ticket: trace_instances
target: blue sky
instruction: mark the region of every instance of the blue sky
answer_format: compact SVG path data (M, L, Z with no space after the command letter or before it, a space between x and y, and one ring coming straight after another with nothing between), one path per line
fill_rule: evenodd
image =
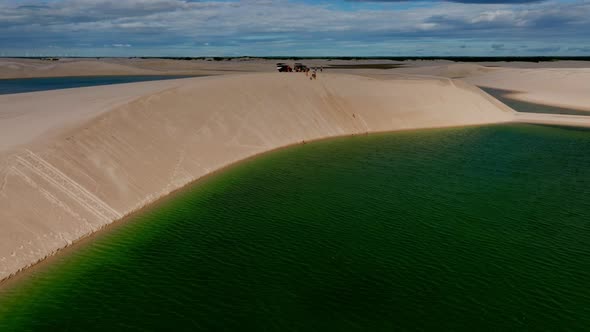
M310 56L432 56L464 55L481 56L544 55L590 55L590 0L454 0L442 1L420 0L415 1L361 0L219 0L215 1L155 0L0 0L0 56L245 56L282 56L287 55Z

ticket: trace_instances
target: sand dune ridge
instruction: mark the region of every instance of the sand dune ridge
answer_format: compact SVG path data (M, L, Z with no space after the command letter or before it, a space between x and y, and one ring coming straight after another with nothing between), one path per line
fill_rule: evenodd
M470 125L512 121L512 111L467 83L444 79L380 80L352 75L324 74L313 82L302 74L267 73L211 77L75 89L0 97L0 101L10 99L13 107L2 114L14 126L30 130L9 141L0 153L0 279L5 278L112 222L203 176L234 162L275 148L328 137L417 128ZM43 123L50 114L56 114L51 126L27 126L23 123ZM71 115L87 112L72 122ZM94 93L103 98L91 98Z

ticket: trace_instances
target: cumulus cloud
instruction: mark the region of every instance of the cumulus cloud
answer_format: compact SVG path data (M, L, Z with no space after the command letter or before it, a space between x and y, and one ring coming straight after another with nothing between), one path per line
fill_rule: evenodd
M531 49L544 47L543 42L547 38L565 43L556 51L581 53L582 48L575 48L590 30L590 0L563 2L552 0L531 5L521 3L526 1L505 1L501 4L491 1L436 1L424 6L408 7L382 2L382 9L355 3L355 11L347 10L333 3L314 4L289 0L198 1L172 0L67 0L37 1L0 0L0 44L4 50L45 49L50 45L79 50L115 49L119 52L141 52L133 55L213 55L198 52L213 52L225 55L300 54L315 55L344 53L349 54L381 55L405 52L440 53L452 50L486 53L492 44L516 45L525 41L531 45ZM459 2L474 3L468 5Z
M430 2L441 1L460 3L467 4L517 4L530 3L541 2L545 0L430 0ZM351 2L380 3L386 3L407 2L426 2L429 0L347 0Z

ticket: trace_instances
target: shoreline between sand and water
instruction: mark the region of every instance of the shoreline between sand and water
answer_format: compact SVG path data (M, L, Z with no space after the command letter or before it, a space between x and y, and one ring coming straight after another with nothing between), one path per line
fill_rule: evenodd
M351 138L356 136L379 135L401 132L410 132L431 130L491 126L499 126L512 123L506 122L504 123L481 124L439 127L431 127L364 133L325 137L306 141L298 142L264 151L256 154L223 166L188 183L123 216L76 240L64 247L57 250L49 255L3 279L0 279L0 296L2 291L17 285L19 282L46 267L50 266L55 260L70 254L107 234L136 219L147 212L158 208L158 206L175 199L175 198L184 194L200 184L217 176L233 168L261 157L265 155L284 150L301 145L345 138Z
M560 105L553 105L536 103L528 101L526 97L520 97L523 93L518 91L498 89L481 86L477 86L482 90L518 112L523 113L552 114L571 115L590 116L590 111L579 108L579 109L567 107Z
M295 135L303 139L299 139L293 140L293 136L286 141L284 139L280 139L284 144L272 147L272 145L268 146L264 143L263 148L259 147L248 153L238 153L237 158L229 161L229 163L225 163L213 162L214 167L205 167L205 173L201 170L199 175L189 177L176 183L171 190L164 190L154 196L154 193L148 195L148 200L141 200L131 209L127 208L130 212L122 214L123 218L118 218L115 220L127 220L128 215L134 216L136 211L142 211L147 206L152 206L153 202L157 202L161 199L166 199L171 192L175 192L184 188L197 181L197 182L210 174L217 174L217 170L222 170L241 161L252 158L266 152L284 148L295 144L299 144L303 141L312 141L342 136L348 136L358 134L385 132L404 130L408 130L428 128L451 127L470 125L478 125L491 123L508 122L512 121L513 114L505 110L498 109L498 105L492 106L494 103L489 100L486 101L490 103L490 109L497 109L498 114L490 118L489 115L479 115L480 117L467 114L459 113L454 117L450 113L451 119L439 119L428 107L424 109L427 110L426 114L420 114L417 119L409 118L405 114L404 116L394 115L394 118L399 117L399 120L398 126L391 129L385 126L379 121L372 120L371 125L375 128L370 128L364 117L368 117L367 119L375 115L364 110L367 114L362 115L362 112L355 114L357 109L362 108L362 105L366 104L371 105L372 102L370 98L369 99L365 98L360 102L352 100L348 102L344 101L350 94L350 92L335 99L333 96L338 89L345 86L349 86L347 92L350 88L348 80L351 80L361 85L367 84L367 80L372 84L377 84L380 82L371 79L364 79L357 77L352 77L349 75L323 75L320 78L319 84L314 85L304 80L296 81L300 79L295 76L285 76L274 74L263 74L262 76L258 75L240 75L237 80L241 82L236 87L234 83L233 90L230 87L229 91L238 91L239 93L242 88L242 83L255 83L264 85L264 83L271 83L270 85L274 88L278 85L289 92L289 90L296 90L296 92L291 94L287 94L285 100L295 100L302 95L308 98L323 100L322 103L326 102L324 95L327 93L328 96L333 95L327 102L331 102L332 106L327 108L321 107L308 114L307 117L316 118L316 122L321 118L322 123L318 128L318 133L322 132L326 133L327 125L334 121L338 126L328 130L328 135L312 135L306 140L305 127L309 125L308 121L309 119L302 118L298 114L295 118L299 118L303 131ZM191 85L191 83L203 81L203 79L190 79L184 84L173 84L163 89L153 89L149 92L140 92L135 98L139 99L128 100L124 103L120 104L116 107L112 107L107 110L102 109L89 117L78 124L82 124L86 121L96 122L96 120L104 122L113 109L117 109L117 107L122 107L126 109L123 113L136 112L138 115L143 113L140 106L149 106L149 100L156 100L164 98L163 95L176 93L180 90L187 90L186 85ZM24 171L33 171L33 175L28 177L28 185L34 184L48 192L54 201L60 202L67 207L75 208L73 206L80 203L71 202L67 196L65 201L63 199L64 195L58 191L60 191L68 193L70 187L62 187L55 191L56 188L47 187L47 184L43 183L45 174L43 170L37 169L34 167ZM74 236L72 240L65 241L65 245L58 245L57 248L49 252L54 253L60 252L65 247L69 248L72 244L78 243L82 239L81 241L87 237L103 229L107 226L113 224L112 220L108 222L95 224L91 231L82 232L82 236ZM454 84L448 85L443 82L430 80L428 84L422 82L425 88L427 85L429 89L435 89L431 91L436 91L439 89L443 89L461 90L461 87L456 87ZM454 106L461 105L462 108L469 107L465 105L466 100L475 98L472 96L468 98L467 96L474 93L474 89L462 90L466 97L461 97L462 94L459 94L454 102L459 103ZM14 163L14 159L12 159L13 163L10 164L11 161L9 157L6 161L9 165L8 169L12 169L22 167L22 164ZM232 81L231 77L226 77L224 78L215 79L205 78L204 80L211 82L227 81L228 82ZM282 108L286 106L283 105L284 101L273 100L270 104L274 107ZM58 149L63 147L64 142L61 140L59 135L51 137L50 141L54 140L60 141L57 147ZM47 148L47 142L40 144L25 142L25 144L31 144L37 148ZM172 109L178 108L179 104L183 104L182 98L173 98L177 103L173 105ZM391 103L390 101L384 103L390 105L384 108L380 105L381 112L390 112ZM2 188L6 187L7 180L12 174L4 172L4 181ZM380 94L383 89L381 85L376 85L377 90L381 90L375 97L376 99L383 98ZM257 100L266 99L267 97L257 91ZM46 255L37 259L35 265L36 265L45 260L48 255ZM233 143L228 145L224 145L226 150L227 148L234 149L236 148ZM329 84L335 84L335 86L330 88L325 85L327 81L333 81ZM126 126L121 127L121 130L126 130L131 128L128 123ZM69 126L67 126L70 132L75 134L76 130ZM244 98L248 99L248 94L243 94L243 90L240 98ZM299 113L294 110L289 110L292 116ZM275 89L276 92L284 95L285 91ZM407 84L420 86L420 82L414 82L412 83ZM340 112L344 111L344 113L336 116L333 111ZM399 82L395 83L389 83L397 86L398 88L401 87ZM349 120L345 120L341 116L347 114ZM72 180L76 185L80 186L79 181ZM416 86L414 86L409 88L410 91L415 90ZM218 101L217 104L211 104L209 105L214 108L218 105ZM20 272L13 273L9 274L12 275L16 274L17 279ZM26 267L21 267L18 271L26 270ZM71 180L71 175L69 175L64 179ZM95 197L100 200L105 200L93 195L89 198ZM475 103L480 103L487 98L483 96L485 98ZM403 103L393 103L393 105L402 105ZM375 92L366 92L369 96ZM183 121L182 117L178 117L178 121ZM444 104L442 104L440 109L445 109ZM210 128L205 130L209 133L212 129ZM54 145L51 150L55 151L56 146ZM87 125L83 125L77 128L84 128ZM99 156L96 158L104 158L107 156ZM272 90L268 84L267 85L268 90ZM407 102L406 105L412 105L411 102ZM108 206L111 204L104 203L104 206ZM274 81L272 82L263 82L266 80ZM283 117L279 117L281 121L284 121ZM9 281L15 277L8 277ZM322 81L322 78L326 78L326 81ZM67 162L70 163L75 162L75 160ZM56 208L50 208L51 212ZM115 210L121 211L120 207ZM71 212L77 214L76 210ZM440 91L434 94L443 93ZM22 174L16 174L21 177L22 177ZM235 123L233 119L230 123ZM343 133L344 128L348 128ZM0 173L2 173L2 169L0 167ZM89 172L87 168L84 172ZM87 186L82 186L82 188L87 188ZM72 196L71 191L68 196ZM0 201L0 207L2 204L1 199ZM250 104L247 108L252 107ZM254 137L259 136L257 133ZM89 88L93 90L97 88ZM422 108L426 106L418 106ZM230 108L222 108L226 110ZM6 166L3 170L7 170ZM101 174L104 170L100 170ZM168 95L168 100L171 100ZM152 106L152 111L155 110ZM255 112L255 109L250 110ZM85 217L88 218L88 213ZM89 129L87 126L85 130ZM332 120L328 120L329 117ZM335 131L336 128L340 128ZM64 138L63 134L61 138ZM94 183L97 180L93 180ZM8 234L4 234L5 237ZM88 151L87 148L84 149Z
M320 213L319 223L312 223L312 219L307 219L315 213L307 213L302 211L302 220L294 216L292 218L289 217L285 221L290 220L291 222L283 222L282 225L294 224L292 227L295 232L288 236L289 232L279 232L280 234L285 234L284 242L277 239L275 231L275 236L269 237L264 228L276 229L284 229L271 220L278 218L278 222L282 219L276 214L249 210L247 205L239 197L245 197L239 194L245 192L257 193L258 192L263 193L267 191L271 193L281 187L282 179L269 180L270 182L268 187L261 184L264 182L266 168L269 177L273 179L272 174L280 176L280 174L292 174L294 178L300 178L300 174L312 175L314 167L313 164L309 168L313 170L310 172L302 171L307 168L302 166L308 163L295 162L293 165L300 165L293 170L294 173L288 170L290 163L285 160L307 159L303 151L322 151L322 146L335 148L333 152L338 155L340 160L347 160L346 154L342 154L342 149L339 150L337 147L340 146L352 153L350 165L358 165L362 170L368 171L371 169L377 171L377 174L392 174L382 169L382 167L389 163L383 164L383 161L376 160L374 157L372 167L364 162L362 157L370 151L370 154L375 157L374 152L380 151L385 155L381 155L385 160L390 160L392 169L398 169L400 176L406 172L402 170L406 169L410 173L398 179L401 185L403 183L414 183L415 176L422 172L415 168L403 165L422 165L432 172L426 172L426 178L437 177L437 172L443 177L445 172L439 172L444 169L455 169L452 173L456 176L462 173L462 167L452 167L464 159L464 154L458 151L474 151L473 160L478 166L472 167L465 175L465 183L473 183L474 180L478 183L486 182L479 176L473 178L474 175L482 175L477 169L485 170L484 172L501 181L492 181L490 184L491 187L481 191L476 184L472 189L481 194L489 192L488 189L502 187L503 176L509 174L514 170L522 170L522 164L514 162L513 156L520 160L530 158L532 151L522 154L520 149L529 147L530 142L534 142L534 145L542 148L544 133L554 133L548 136L553 138L546 142L550 146L555 142L561 142L566 149L562 151L570 151L562 156L575 157L575 149L570 145L567 138L581 139L587 143L587 137L584 138L583 133L567 130L544 129L540 126L520 126L514 125L483 126L482 128L462 128L448 130L424 130L416 133L386 134L382 139L375 137L380 135L361 136L357 138L346 138L340 140L329 140L322 145L310 144L293 148L292 152L279 152L276 155L263 157L261 160L267 160L267 161L253 161L251 165L240 167L241 170L229 170L227 174L221 174L209 183L203 183L193 188L193 193L189 193L184 197L174 198L173 202L168 202L160 207L159 205L156 211L148 212L145 217L138 219L141 222L124 225L128 225L114 234L105 231L105 237L97 241L96 244L90 244L88 248L83 248L80 251L75 251L71 257L60 257L55 264L49 267L47 272L38 272L30 281L26 283L20 283L18 288L7 290L5 301L3 301L6 305L6 319L2 321L7 323L6 326L19 326L18 322L21 316L24 326L32 326L36 324L37 326L56 326L52 323L45 324L48 318L59 317L48 308L53 304L55 308L61 308L61 303L69 303L74 306L76 313L72 313L72 317L61 322L62 325L68 323L71 325L77 317L83 318L88 313L97 313L106 327L116 321L118 315L109 315L114 307L121 309L118 312L126 312L124 303L119 307L117 305L122 302L131 306L136 305L142 307L142 303L145 304L143 293L146 299L154 298L156 294L170 294L165 291L169 288L169 277L171 272L180 282L174 285L169 292L185 289L186 292L181 292L180 296L172 296L177 299L188 304L191 300L209 304L209 308L215 308L216 303L222 302L225 295L219 294L221 296L205 297L199 301L199 294L208 294L208 289L212 289L214 295L214 289L219 289L219 285L224 284L224 277L227 274L230 280L235 275L222 272L225 271L224 266L233 266L236 271L236 264L231 264L232 259L230 258L243 252L249 252L255 255L258 251L249 251L247 248L261 248L260 245L269 245L269 249L264 251L259 260L250 261L250 259L238 260L237 266L242 266L239 262L253 268L256 266L258 271L264 275L265 264L260 265L254 262L266 261L264 257L277 257L280 262L283 255L275 255L281 251L274 251L277 248L284 248L291 239L296 242L297 237L304 236L304 239L299 244L295 243L295 251L300 258L299 263L304 264L309 257L314 257L314 262L320 262L321 260L315 260L317 258L330 258L329 252L310 250L309 253L311 256L299 252L297 244L304 253L309 239L317 233L321 234L324 232L312 232L308 237L305 237L310 229L306 226L308 223L300 224L297 223L298 220L304 221L309 220L309 226L313 224L322 227L321 225L326 225ZM543 219L546 223L525 212L531 209L525 208L524 210L510 205L510 199L506 198L499 201L503 201L515 214L499 208L499 213L505 217L504 227L499 227L492 216L486 214L481 215L481 221L484 223L481 224L471 219L449 224L440 223L441 228L434 232L437 216L436 211L441 209L436 207L438 204L430 204L426 211L434 212L433 223L425 222L433 227L434 233L450 235L443 231L446 228L453 229L452 224L458 226L457 235L464 235L460 229L464 227L468 229L480 229L482 237L477 236L477 233L468 237L476 243L479 242L483 247L474 246L474 249L479 248L482 251L474 250L473 254L464 252L464 255L461 252L456 257L466 258L468 262L472 262L480 267L482 265L476 262L484 262L489 258L486 253L491 253L484 248L491 249L491 252L496 253L496 249L505 248L510 258L509 249L514 244L512 241L515 238L523 241L523 244L535 243L535 241L527 241L527 236L531 228L537 225L541 227L542 225L548 226L549 229L559 229L555 226L557 219L572 227L569 230L575 229L576 226L570 225L571 222L577 220L569 214L569 218L564 220L557 218L554 220L547 216ZM320 179L310 179L308 185L301 184L301 186L312 188L321 183L325 183L329 193L336 193L332 190L330 183L334 181L334 177L328 174L339 174L344 177L340 188L347 188L346 179L349 178L357 185L365 181L367 185L364 190L359 188L359 200L365 197L367 212L374 209L369 207L372 206L368 200L368 195L378 184L371 180L371 175L359 182L358 172L347 173L351 170L346 162L343 164L330 162L327 165L335 165L334 173L326 168L319 169L318 178L321 178L320 174L328 175L329 181L327 183ZM414 235L409 236L416 239L423 238L424 243L428 242L429 232L420 232L420 229L407 228L399 225L396 221L408 227L414 222L408 221L407 216L404 218L404 207L391 208L400 212L400 217L395 216L398 214L389 214L389 219L387 214L383 215L385 220L392 220L391 229L393 232L388 232L393 237L392 233L400 233L403 230ZM340 252L340 245L352 250L345 257L354 256L357 251L365 260L355 262L359 264L350 267L362 275L363 263L366 261L366 256L363 256L365 246L360 246L356 241L355 235L367 239L366 236L356 235L357 233L350 233L348 242L353 241L350 244L342 243L336 246L327 246L332 249L336 255ZM339 221L340 227L327 226L332 232L323 233L328 244L333 237L334 241L338 241L344 237L341 235L354 230L357 225L351 224L349 229L345 220ZM507 263L501 258L498 262L501 267L504 262L510 273L504 270L500 273L510 279L512 276L522 276L520 272L531 271L516 264ZM537 241L536 243L540 243L540 249L549 253L556 251L563 253L566 248L570 248L567 242L553 243L549 247L545 241ZM428 190L428 183L433 184L434 182L419 180L418 182L426 184L426 188L414 188L413 186L402 186L402 188L393 189L395 192L407 192L403 188L414 188L414 190L410 190L409 196L418 199L417 204L423 192ZM549 161L548 165L553 165L548 167L532 168L531 170L532 174L544 174L547 169L558 172L561 176L567 178L563 172L559 173L559 167L556 168L559 163L546 156L543 159ZM500 233L504 233L507 226L509 230L513 225L515 228L509 233L515 236L514 238L512 236L498 238L498 243L493 245L495 241L490 242L491 233L494 233L494 228L498 228ZM461 212L468 206L476 207L480 205L476 203L477 199L471 198L471 204L465 202L465 206L455 205L453 209L453 204L446 209L447 215L452 216L454 213L449 211ZM365 204L354 205L346 197L356 200L353 195L352 197L343 193L347 207L357 206L356 209L359 213L352 213L352 215L357 215L357 220L361 221L364 214L362 212ZM529 172L519 173L521 176L514 177L516 182L510 180L508 182L514 184L527 183L529 188L534 188L535 184L530 182L531 177L526 175ZM443 191L439 193L432 192L432 196L425 196L430 197L436 201L436 197L441 197L442 193L464 193L460 188L452 189L454 186L441 186L440 189ZM225 297L230 297L229 303L236 305L239 313L240 305L231 301L231 293L237 295L237 298L242 298L240 295L246 295L239 292L239 285L243 285L244 283L236 282L236 287L231 291L228 288L224 293L226 296ZM194 309L194 306L187 306L186 311L181 308L175 308L174 303L167 303L173 308L165 314L162 312L162 318L171 318L174 313L185 312L185 313L191 312L191 307ZM417 269L417 271L428 269L430 264L416 264L416 261L408 258L402 258L404 255L399 255L400 263L406 262ZM263 208L264 206L273 210L271 202L277 202L285 198L283 195L273 195L272 193L265 196L277 197L259 202ZM575 262L567 255L561 259L572 264L567 267L558 264L563 268L561 272L554 272L561 275L569 271L575 271ZM374 150L370 145L365 144L365 148L361 150L354 148L358 143L355 142L386 142L389 141L391 145L385 144L385 145L376 145ZM444 284L445 271L452 275L459 271L454 269L451 271L444 269L445 263L439 262L443 267L443 278L439 274L430 274L438 277L433 279L440 281L440 284ZM501 157L493 157L497 153L486 148L490 146L505 146L508 148L504 154L500 152ZM551 296L555 294L551 290L553 287L546 285L548 297L544 297L543 304L556 303L552 302L555 298ZM481 285L470 280L470 275L460 274L465 284L472 285L476 291ZM568 318L572 317L567 315L568 309L557 311L560 312L560 321L553 317L553 322L569 322ZM419 219L417 224L424 224L424 222L420 222L420 216L429 220L430 212L409 212L409 215L413 214ZM523 293L532 295L533 301L538 294L538 289L534 287L524 287ZM137 326L144 326L141 321L137 321L141 315L131 316L125 322ZM275 217L265 222L260 220L261 223L256 222L256 219L247 216L252 216L252 212L254 215ZM336 264L326 264L322 261L321 266L328 266L328 271L339 267L347 271L347 264L343 266ZM541 261L530 259L533 263L530 266L536 266L538 268L547 267L543 258ZM494 300L486 302L484 293L476 293L479 296L483 296L482 307L487 308L489 305L493 305ZM542 205L550 211L549 216L561 216L559 211L551 211L551 203ZM301 202L299 196L296 196L295 201L300 203L294 203L302 207L310 207L311 211L320 211L312 208L308 204ZM207 322L208 317L216 317L215 315L209 316L206 312L199 318L193 318L199 321ZM500 166L502 162L496 164L493 162L497 158L507 162L510 167L505 168ZM451 133L449 136L459 140L455 142L442 139L436 139L438 137L447 137L445 133ZM462 303L471 303L470 294L474 294L471 289L469 292L458 293L469 297ZM179 222L168 223L168 216L178 215ZM153 311L155 309L157 313L158 308L150 307L148 304L145 311L140 312L142 315ZM550 238L552 233L549 231L532 232ZM111 310L101 311L101 304L109 303L111 300L113 305L107 305ZM511 286L515 283L510 282L506 284L504 279L500 283L507 287L503 289L512 290ZM509 308L515 309L515 313L520 313L517 306L516 307L506 304L502 308L510 310ZM270 282L264 283L265 286L260 286L267 290L277 284ZM398 205L395 202L400 203L394 194L388 201L393 203L394 206ZM27 320L28 313L34 308L39 308L39 311L35 311L30 320ZM456 180L443 180L446 184L453 184L458 180L461 181L459 176ZM59 294L76 294L76 298L68 300L68 296L63 296ZM237 212L245 208L244 215L231 214L229 211ZM388 250L380 252L386 257L388 252L390 255L399 256ZM521 297L513 295L516 301L506 301L513 304L520 303L518 300ZM483 266L482 274L477 273L478 276L487 274L490 271ZM92 294L95 294L95 290L100 290L102 297L93 297ZM428 283L428 280L422 280L420 277L415 280L420 284ZM483 260L473 260L478 254L484 254ZM555 181L546 179L540 183L555 184ZM432 256L456 256L443 254L440 251ZM134 280L134 282L129 282L129 289L125 287L125 280ZM301 190L287 189L287 192L307 192ZM332 157L322 157L316 160L333 160ZM580 202L580 196L571 197L573 201ZM518 195L508 189L507 193L513 197ZM247 201L256 204L256 199L244 198ZM547 280L546 278L535 278L533 273L533 281ZM500 172L494 171L494 166L503 168ZM236 243L236 236L240 236L244 240ZM442 252L446 252L443 248L447 248L445 240L442 244ZM488 160L488 162L483 162L478 156L487 156L484 160ZM214 268L215 264L209 265L207 262L221 262ZM374 234L378 239L383 239L384 235ZM561 196L563 200L569 201L568 195ZM479 269L471 267L466 269L468 272ZM197 201L186 197L202 197ZM235 203L224 208L228 202L232 202L235 199ZM223 229L225 227L225 232L213 231L214 229ZM363 228L368 223L359 223L359 227ZM332 211L336 216L341 216L339 211ZM371 256L367 261L377 263L382 261L373 261ZM397 274L393 275L392 283L400 285L394 281ZM369 278L368 282L370 286L375 279ZM531 257L546 257L546 255L538 256L533 253ZM497 278L492 278L492 284L497 286L498 284L494 282ZM293 210L290 207L288 215L293 215ZM225 221L214 216L225 216ZM516 144L510 148L510 141L514 141ZM330 211L329 204L327 200L326 211ZM137 292L138 289L146 289L147 292ZM456 199L451 198L451 203L458 203ZM576 167L569 164L568 171ZM325 280L340 280L337 278L326 278ZM520 246L517 246L515 253L520 252ZM578 159L576 165L584 166ZM372 303L365 299L361 301L363 303ZM494 203L490 208L501 206ZM386 206L384 211L393 212ZM199 208L198 202L206 204ZM323 148L324 153L332 148ZM513 223L514 220L520 219L520 223ZM259 231L252 232L252 226ZM240 273L234 277L240 280ZM9 313L14 312L14 319L8 317L13 316ZM442 156L448 155L450 158L440 158ZM195 252L193 249L199 248L200 252ZM224 255L228 260L220 260ZM497 256L491 257L492 261L497 259ZM379 270L387 275L387 270ZM180 261L185 261L185 264L177 264ZM277 206L276 211L279 212L282 210ZM238 219L234 220L231 216L235 215ZM583 238L583 236L574 236L573 238ZM379 194L374 197L379 201ZM106 293L101 290L106 286ZM525 195L533 201L536 199ZM512 219L511 216L523 218ZM340 218L337 217L333 219L336 222ZM311 289L324 293L313 287ZM253 221L253 225L245 221ZM211 271L203 266L211 267ZM455 153L448 155L449 152L455 151ZM571 211L581 211L579 208ZM267 297L260 298L262 302ZM16 322L15 325L11 325L10 322ZM377 221L376 224L381 225L381 222ZM522 234L524 238L518 236L518 234ZM176 243L167 243L172 241L177 241ZM314 252L320 256L313 256ZM426 305L424 301L417 301ZM499 135L490 135L491 132ZM399 144L406 141L408 144ZM432 153L423 153L430 150ZM353 155L361 158L352 158ZM281 172L277 172L278 169L283 169ZM379 170L383 170L384 173L379 173ZM392 245L394 248L401 245ZM509 269L515 266L514 271ZM374 172L368 172L368 174L375 174ZM454 241L448 245L453 246ZM393 149L385 148L386 145ZM346 211L341 211L346 216ZM483 229L479 226L486 225ZM427 138L424 142L421 138ZM274 160L274 162L268 162L268 160ZM246 179L252 175L252 179ZM286 183L294 183L288 180ZM251 184L252 187L243 184ZM317 194L310 197L318 197ZM416 254L416 257L424 257ZM213 280L219 280L216 284ZM117 282L118 279L122 281L121 283ZM108 294L113 293L111 298ZM565 235L567 230L563 229ZM205 246L199 244L204 242ZM264 292L258 294L269 294ZM346 146L353 146L347 149ZM299 185L295 185L296 188L299 188ZM153 255L153 262L150 257ZM554 283L557 280L551 279ZM408 153L398 153L404 151ZM255 167L256 165L265 167ZM249 172L254 171L254 175ZM162 218L162 223L160 223L160 218ZM296 231L301 228L301 232ZM344 233L340 233L340 228ZM324 243L324 241L314 243ZM174 257L179 257L177 261ZM274 267L280 271L279 267ZM205 221L201 224L200 220ZM588 175L588 172L585 172L585 175ZM568 180L574 183L572 179ZM201 194L209 192L210 194ZM538 236L534 238L539 240ZM276 262L273 259L270 262ZM357 274L351 274L356 277ZM246 278L241 280L250 280ZM109 286L112 283L112 289ZM560 294L566 294L563 291ZM436 305L433 305L433 308L436 308ZM275 316L280 319L281 316ZM459 148L456 152L454 149ZM397 186L393 183L390 185ZM383 231L381 228L376 229ZM338 259L335 263L340 262ZM90 274L83 271L91 272ZM85 297L88 301L83 300ZM309 201L313 203L313 199ZM420 252L419 248L416 252ZM524 285L536 284L532 283ZM408 159L411 156L415 157ZM390 291L395 291L389 288ZM530 299L530 296L525 296ZM161 298L164 301L167 299ZM371 222L368 224L375 224ZM219 226L219 225L226 225L226 226ZM253 235L260 234L260 236ZM401 244L403 248L405 245ZM159 269L157 266L161 265ZM110 271L117 273L110 273ZM576 288L573 286L569 288ZM507 321L506 319L500 321ZM151 275L152 277L146 278ZM502 151L502 149L496 151ZM237 223L235 221L241 221Z
M66 89L87 87L133 83L177 79L203 77L208 75L186 76L188 75L101 75L97 76L72 76L50 77L4 78L0 80L0 95L14 94L47 91Z
M348 75L321 75L317 82L311 82L302 75L283 75L273 73L172 80L0 96L0 103L15 105L1 122L16 134L5 142L0 161L0 218L5 221L0 234L1 278L8 277L102 227L219 168L259 153L296 143L328 137L405 129L503 122L511 118L511 112L499 109L476 92L435 81L414 81L407 86L394 82L384 82ZM412 90L438 96L444 94L450 102L435 106L429 101L414 101ZM424 111L407 114L391 106L410 103ZM465 113L464 104L483 105L477 113ZM442 118L434 111L447 109L449 114ZM388 96L392 88L398 96Z

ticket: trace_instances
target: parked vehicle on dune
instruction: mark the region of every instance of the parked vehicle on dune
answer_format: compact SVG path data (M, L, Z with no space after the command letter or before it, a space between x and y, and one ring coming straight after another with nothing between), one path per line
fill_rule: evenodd
M294 68L295 71L298 72L305 72L307 70L307 66L306 66L301 63L295 63Z
M293 70L288 64L282 63L278 63L277 62L276 67L279 72L292 72Z

